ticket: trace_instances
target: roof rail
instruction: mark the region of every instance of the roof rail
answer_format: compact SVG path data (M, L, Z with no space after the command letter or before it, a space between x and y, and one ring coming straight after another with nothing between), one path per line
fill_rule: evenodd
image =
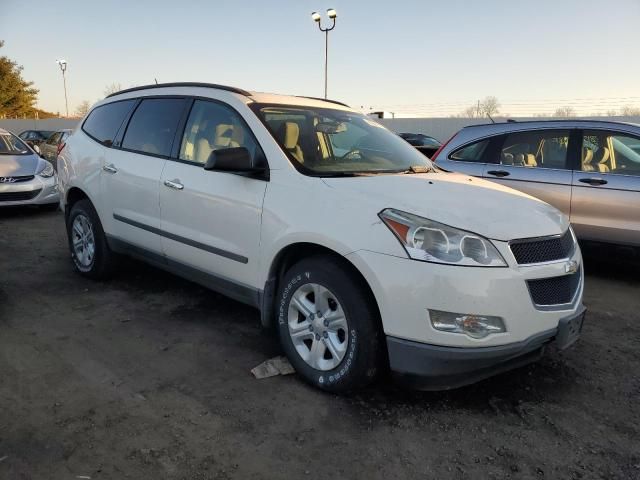
M549 118L543 117L537 120L518 120L508 119L504 122L488 123L475 124L467 125L461 128L471 128L488 126L493 125L503 125L512 124L525 125L533 123L608 123L612 123L620 125L634 125L633 122L613 120L607 119L606 117L602 119L596 119L592 118L586 119L578 117L564 118Z
M336 104L350 108L350 106L342 102L335 100L328 99L324 98L308 96L303 96L299 95L296 97L301 98L303 98L315 100L328 102L331 103Z
M202 87L228 91L249 97L251 93L242 89L234 87L215 84L198 82L175 82L171 83L164 83L147 85L134 87L118 91L107 96L104 98L108 98L125 93L149 89L168 87Z

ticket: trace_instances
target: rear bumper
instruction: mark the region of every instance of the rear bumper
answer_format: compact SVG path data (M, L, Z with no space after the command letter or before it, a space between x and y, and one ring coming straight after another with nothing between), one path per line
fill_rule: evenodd
M545 347L554 341L559 349L566 349L575 342L580 334L586 309L582 306L575 314L560 320L557 328L542 332L520 342L497 346L472 348L438 346L391 337L387 337L387 345L391 369L399 380L415 388L426 390L443 390L456 388L476 382L497 374L537 361L544 353Z

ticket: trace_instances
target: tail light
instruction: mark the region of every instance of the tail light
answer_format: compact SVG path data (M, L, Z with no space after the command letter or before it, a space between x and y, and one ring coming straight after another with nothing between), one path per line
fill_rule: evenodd
M66 145L66 143L59 143L57 147L57 154L55 155L59 155Z
M456 136L458 132L457 132L452 136L443 144L440 147L432 156L430 159L433 162L435 162L437 158L437 157L440 153L451 141Z

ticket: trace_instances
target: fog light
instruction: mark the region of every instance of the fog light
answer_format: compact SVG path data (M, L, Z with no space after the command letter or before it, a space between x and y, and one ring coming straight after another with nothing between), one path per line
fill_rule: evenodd
M462 333L476 339L483 338L491 334L505 332L506 330L502 317L471 314L464 314L434 310L429 310L430 321L433 327L438 330L453 333Z

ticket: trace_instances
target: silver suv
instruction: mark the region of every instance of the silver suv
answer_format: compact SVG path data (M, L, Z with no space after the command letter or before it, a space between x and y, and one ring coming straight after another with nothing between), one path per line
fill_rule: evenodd
M559 209L568 216L579 239L635 246L640 246L640 125L605 121L568 120L554 121L511 122L464 127L433 158L436 164L447 171L456 171L483 178L511 187L543 200Z

